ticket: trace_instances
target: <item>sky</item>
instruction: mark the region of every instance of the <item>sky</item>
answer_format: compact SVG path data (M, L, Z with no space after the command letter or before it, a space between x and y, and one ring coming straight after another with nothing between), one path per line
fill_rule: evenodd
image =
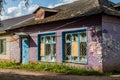
M41 6L51 8L61 5L74 2L74 1L78 1L76 0L29 0L29 4L27 8L25 5L25 2L22 0L4 0L7 2L4 4L4 8L2 12L2 16L0 16L0 19L3 20L10 18L17 17L24 15L26 15L32 13L37 7ZM111 1L116 3L120 2L120 0L111 0Z

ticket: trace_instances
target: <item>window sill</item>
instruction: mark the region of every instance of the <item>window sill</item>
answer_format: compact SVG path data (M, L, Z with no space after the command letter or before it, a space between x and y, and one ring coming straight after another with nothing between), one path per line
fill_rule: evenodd
M82 61L78 62L70 61L65 60L64 62L66 63L70 63L81 64L86 65L87 63L87 61Z
M46 62L53 63L57 61L48 61L38 60L41 62L45 62L48 63Z

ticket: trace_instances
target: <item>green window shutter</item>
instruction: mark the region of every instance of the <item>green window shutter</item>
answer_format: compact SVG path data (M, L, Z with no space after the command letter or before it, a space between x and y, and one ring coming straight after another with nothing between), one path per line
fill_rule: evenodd
M7 40L3 39L1 40L0 41L0 54L5 54L6 52L6 41Z
M6 40L3 40L3 54L7 53L6 52Z

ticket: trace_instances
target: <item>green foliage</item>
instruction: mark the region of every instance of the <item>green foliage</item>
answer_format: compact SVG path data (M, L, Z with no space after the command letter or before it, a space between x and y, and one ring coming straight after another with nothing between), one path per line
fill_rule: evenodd
M0 14L1 16L1 12L3 8L3 5L7 3L6 0L0 0ZM29 0L24 0L26 8L29 4L29 2L28 4ZM12 0L14 1L16 0Z
M15 68L16 67L16 63L12 62L0 62L0 68Z
M74 67L69 66L63 63L59 64L61 63L40 63L28 64L22 65L24 64L19 64L19 65L13 62L7 62L3 63L5 62L0 62L0 68L4 68L17 69L26 69L31 70L44 71L48 71L58 73L68 74L81 75L99 75L104 74L93 70L88 70L80 68Z

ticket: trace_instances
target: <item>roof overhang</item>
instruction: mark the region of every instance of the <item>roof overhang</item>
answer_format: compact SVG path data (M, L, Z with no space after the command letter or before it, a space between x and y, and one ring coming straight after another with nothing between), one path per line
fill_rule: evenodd
M13 34L20 36L28 36L28 34L24 32L16 32Z
M120 3L118 3L113 6L115 7L120 7Z
M7 32L4 30L0 30L0 34L3 34Z
M58 10L50 8L43 7L39 7L33 12L34 14L40 9L42 9L48 12L58 12Z

